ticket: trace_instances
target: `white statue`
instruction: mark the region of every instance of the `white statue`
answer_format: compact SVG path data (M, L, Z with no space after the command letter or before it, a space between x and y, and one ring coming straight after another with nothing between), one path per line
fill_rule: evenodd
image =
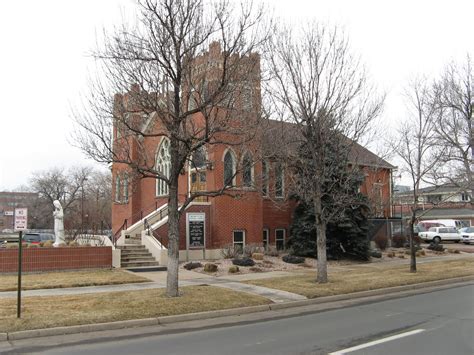
M64 227L64 215L62 207L59 201L56 199L53 203L55 209L53 213L54 219L54 225L55 241L53 245L55 247L57 247L61 245L61 244L65 244Z

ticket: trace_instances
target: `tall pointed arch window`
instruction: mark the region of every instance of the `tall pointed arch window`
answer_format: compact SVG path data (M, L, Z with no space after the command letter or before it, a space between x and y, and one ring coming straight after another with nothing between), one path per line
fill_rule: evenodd
M120 175L117 173L115 180L115 202L120 202L120 197L121 188Z
M129 179L128 174L124 174L122 181L122 202L124 203L128 203L129 201Z
M170 144L169 140L167 138L163 138L161 143L157 152L156 161L155 167L157 171L161 173L164 177L169 178L170 176L171 165ZM156 195L161 196L168 195L169 191L169 186L165 181L161 179L157 179L156 184Z
M262 192L263 196L268 196L269 188L269 170L267 161L263 160L265 161L262 161Z
M235 184L235 158L233 154L229 149L225 154L224 157L224 182L225 186L234 186Z
M277 163L275 167L275 197L278 198L283 198L284 196L284 171L283 167L281 163Z
M243 158L242 165L242 185L245 187L251 187L253 183L252 171L253 169L253 163L251 155L248 153L246 153Z

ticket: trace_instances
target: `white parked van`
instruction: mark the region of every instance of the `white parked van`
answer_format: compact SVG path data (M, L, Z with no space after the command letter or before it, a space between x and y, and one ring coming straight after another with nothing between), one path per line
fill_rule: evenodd
M422 225L427 224L431 225L430 227L434 225L439 225L447 227L454 227L458 229L465 227L470 227L469 222L459 220L449 219L440 219L436 220L423 220L418 223Z

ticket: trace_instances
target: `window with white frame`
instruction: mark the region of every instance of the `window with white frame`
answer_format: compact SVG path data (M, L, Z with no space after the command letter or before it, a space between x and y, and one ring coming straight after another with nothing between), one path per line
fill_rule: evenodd
M276 229L275 232L275 242L277 250L284 250L285 248L285 238L286 230L284 229Z
M246 153L243 158L242 165L242 185L245 187L252 187L253 183L252 171L253 169L253 164L251 155L248 153Z
M269 229L263 229L263 246L265 250L268 250L269 238Z
M278 162L275 166L275 197L279 198L283 198L284 196L284 171L282 165Z
M224 185L227 186L234 186L235 184L235 158L233 154L229 149L225 154L224 157Z
M245 231L243 230L234 230L233 233L233 245L235 249L239 249L242 251L243 251L245 244Z
M163 138L159 148L157 152L156 163L155 167L157 171L161 173L164 177L169 178L170 176L171 163L170 148L170 144L169 139ZM169 191L169 186L165 181L161 179L157 179L156 184L156 195L161 196L168 195Z

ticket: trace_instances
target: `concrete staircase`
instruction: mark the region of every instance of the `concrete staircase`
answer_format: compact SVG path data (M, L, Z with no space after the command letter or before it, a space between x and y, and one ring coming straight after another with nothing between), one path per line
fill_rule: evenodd
M121 267L130 271L166 271L166 266L160 266L159 264L145 246L141 244L141 238L138 234L136 237L131 237L126 239L126 244L117 247L121 249Z

